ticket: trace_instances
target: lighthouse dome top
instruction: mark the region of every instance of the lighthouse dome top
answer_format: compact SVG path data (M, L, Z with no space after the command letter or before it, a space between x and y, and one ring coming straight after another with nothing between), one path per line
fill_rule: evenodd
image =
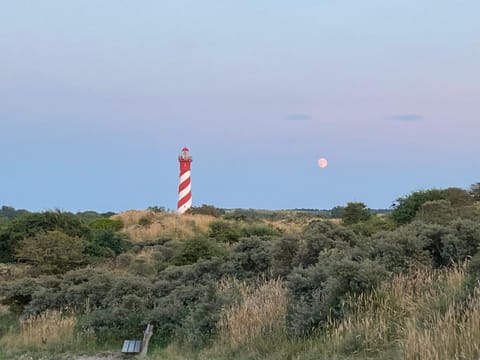
M181 151L179 156L179 160L182 161L187 161L191 162L192 160L192 158L189 153L189 149L186 147L184 147Z

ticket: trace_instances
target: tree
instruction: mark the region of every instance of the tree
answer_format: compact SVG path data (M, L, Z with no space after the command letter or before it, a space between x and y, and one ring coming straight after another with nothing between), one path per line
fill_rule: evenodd
M366 221L370 218L372 214L363 202L349 202L344 209L342 216L342 220L345 225L350 225L358 223L362 221Z
M70 236L77 237L87 237L91 230L85 225L72 213L57 211L48 211L39 213L26 213L12 220L4 230L0 234L0 262L10 262L15 260L15 251L19 242L25 238L31 237L39 233L44 233L50 231L60 231Z
M417 212L415 219L426 223L446 224L451 221L456 217L456 212L452 205L449 201L445 200L438 200L434 201L428 201L421 205L420 209Z
M472 205L474 202L470 193L462 188L451 187L443 190L443 195L445 200L449 201L451 203L452 207L457 208Z
M476 183L471 185L470 188L470 193L474 200L476 201L480 201L480 182L478 182Z
M16 254L17 259L32 265L38 270L43 273L57 274L71 270L85 264L87 259L84 253L87 243L83 238L70 236L60 231L51 231L46 233L39 233L33 236L26 238L20 242Z
M330 218L338 219L343 217L343 214L345 207L341 206L334 206L330 211Z
M445 195L443 191L438 189L432 189L430 190L416 191L405 197L398 198L396 202L393 206L392 217L394 221L398 224L406 224L410 222L414 219L417 212L423 204L429 201L433 201L445 199Z

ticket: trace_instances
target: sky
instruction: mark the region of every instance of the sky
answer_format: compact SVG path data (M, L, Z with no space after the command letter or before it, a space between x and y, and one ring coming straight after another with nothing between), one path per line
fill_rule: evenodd
M480 2L476 0L241 0L101 0L18 0L0 2L0 204L33 210L60 209L70 211L118 211L156 206L176 208L179 168L177 156L183 146L189 146L192 157L192 192L194 206L209 204L224 208L251 208L274 209L309 208L326 209L352 201L361 201L371 208L389 208L394 200L417 190L452 186L466 188L480 180ZM328 167L321 169L316 163L320 157L328 159Z

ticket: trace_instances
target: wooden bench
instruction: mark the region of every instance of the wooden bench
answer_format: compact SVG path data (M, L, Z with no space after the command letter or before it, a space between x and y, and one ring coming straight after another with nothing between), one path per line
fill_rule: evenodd
M135 355L137 354L142 357L146 356L148 349L148 345L151 337L153 333L153 325L148 324L145 330L143 340L124 340L121 352L128 355Z

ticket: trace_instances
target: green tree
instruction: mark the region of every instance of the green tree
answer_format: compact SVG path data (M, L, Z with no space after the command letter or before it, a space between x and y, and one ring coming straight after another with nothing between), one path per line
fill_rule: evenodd
M393 206L392 217L394 221L398 224L406 224L412 221L415 217L417 212L423 204L429 201L433 201L445 199L445 195L443 191L438 189L432 189L430 190L418 191L414 192L407 196L398 198L396 202Z
M437 200L435 201L428 201L421 205L414 219L427 223L446 224L451 221L456 217L456 212L449 200Z
M16 256L18 260L31 264L42 273L59 274L78 267L86 263L87 259L84 253L87 243L84 239L77 237L70 236L60 231L52 231L45 233L39 233L31 237L26 238L20 242L19 246L16 252Z
M476 183L471 185L470 188L470 193L474 200L476 201L480 201L480 182L478 182Z
M56 231L60 231L70 236L77 237L88 237L90 230L80 219L73 214L68 212L54 211L49 211L38 213L25 213L18 217L12 220L4 230L0 232L0 262L10 262L15 260L15 252L18 242L25 238L31 237L41 232Z
M342 219L343 224L348 225L359 223L359 222L368 220L372 215L369 210L363 202L349 202L343 210Z
M330 218L339 219L343 217L343 213L345 208L344 206L334 206L330 211Z

